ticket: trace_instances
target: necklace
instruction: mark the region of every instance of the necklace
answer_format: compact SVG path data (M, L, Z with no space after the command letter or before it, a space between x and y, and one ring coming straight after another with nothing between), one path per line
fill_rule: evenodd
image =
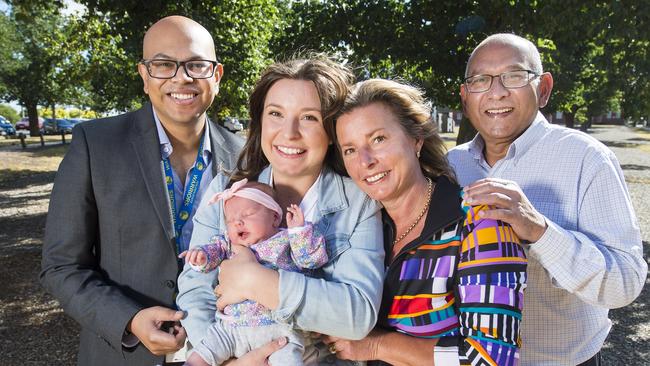
M427 196L424 207L415 220L406 230L406 231L394 240L393 245L394 246L399 242L405 238L415 227L419 222L427 211L429 206L433 187L433 184L431 179L427 177L428 185Z

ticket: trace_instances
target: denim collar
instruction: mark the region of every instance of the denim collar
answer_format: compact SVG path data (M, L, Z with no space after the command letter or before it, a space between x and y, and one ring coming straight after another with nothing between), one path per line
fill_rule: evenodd
M346 209L349 205L345 196L343 178L328 167L324 166L321 172L321 176L318 182L318 208L322 216L338 211ZM266 183L270 182L271 176L271 167L267 165L258 176L258 180Z

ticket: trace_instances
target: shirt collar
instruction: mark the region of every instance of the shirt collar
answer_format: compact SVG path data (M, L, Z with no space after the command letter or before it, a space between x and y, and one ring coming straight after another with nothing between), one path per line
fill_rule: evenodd
M299 205L303 212L305 221L315 222L317 218L316 215L316 209L318 201L319 201L320 185L322 174L322 170L316 180L307 191ZM259 182L267 182L270 186L274 187L273 174L273 169L269 164L268 168L269 172L268 177L262 177L260 173Z
M532 123L510 146L506 155L506 158L519 158L529 150L543 135L549 124L546 119L540 111L538 111ZM469 144L469 151L475 160L483 161L484 159L483 151L486 143L478 132L473 140Z
M422 242L423 238L428 239L447 226L462 219L464 215L462 208L461 190L457 183L450 181L446 176L440 176L433 180L436 184L430 199L430 207L435 207L435 209L430 208L427 213L423 230L418 238L413 240L400 250L400 254L416 247ZM385 209L382 209L382 217L384 225L384 243L386 251L391 250L395 234L395 225L393 220L388 214Z
M169 139L155 110L152 105L153 114L158 134L162 158L164 159L168 158L173 152L173 147ZM205 130L204 134L203 147L203 156L208 162L208 159L211 155L211 143L210 136L209 123L207 123L207 115L206 117Z

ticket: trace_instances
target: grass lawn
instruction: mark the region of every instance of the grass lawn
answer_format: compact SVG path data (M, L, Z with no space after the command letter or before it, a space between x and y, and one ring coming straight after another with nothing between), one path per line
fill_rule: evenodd
M38 172L56 172L61 161L69 145L60 145L41 147L31 147L25 150L13 151L0 151L0 182L11 179L17 179L16 173L27 174Z
M460 127L456 126L454 128L454 132L450 133L439 133L442 138L446 147L448 150L456 146L456 141L459 129L459 128Z
M12 136L11 138L0 138L0 147L13 146L19 146L21 143L20 139L16 136ZM61 142L61 135L47 135L43 137L45 142ZM40 144L40 137L36 136L32 137L25 137L25 142L28 144ZM66 143L69 143L71 141L72 135L67 133L66 138Z

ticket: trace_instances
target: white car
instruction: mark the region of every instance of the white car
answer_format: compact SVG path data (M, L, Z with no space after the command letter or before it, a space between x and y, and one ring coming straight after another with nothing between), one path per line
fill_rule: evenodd
M224 120L224 127L234 132L243 130L243 126L241 122L235 117L226 117Z

